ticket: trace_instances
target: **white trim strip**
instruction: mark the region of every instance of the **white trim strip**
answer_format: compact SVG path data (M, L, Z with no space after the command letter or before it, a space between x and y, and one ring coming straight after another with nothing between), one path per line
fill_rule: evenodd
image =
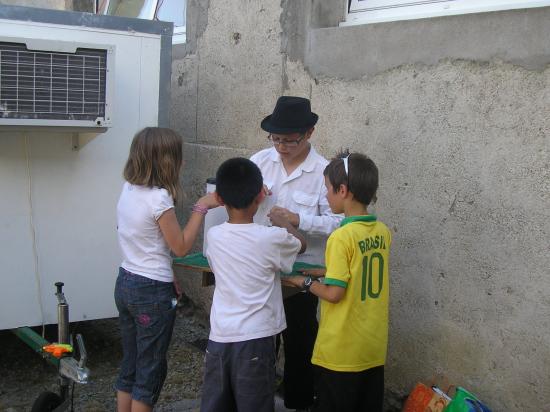
M362 6L363 11L353 11L348 13L346 21L341 23L340 26L349 26L363 24L375 23L415 19L484 12L542 7L550 6L550 0L481 0L477 1L471 0L455 0L435 3L390 7L367 10ZM353 0L354 3L359 0Z

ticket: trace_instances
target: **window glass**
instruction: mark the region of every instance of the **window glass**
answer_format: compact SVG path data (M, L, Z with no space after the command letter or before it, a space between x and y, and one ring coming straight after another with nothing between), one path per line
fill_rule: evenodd
M152 19L154 16L155 6L156 0L108 0L108 9L106 14L124 17L134 17L146 19Z
M132 17L152 20L153 19L174 23L173 40L173 44L185 43L186 39L186 0L99 0L98 5L98 13L124 17Z
M159 0L159 4L157 8L157 19L164 21L169 21L173 22L175 27L181 27L186 25L185 16L186 18L186 2L181 0Z

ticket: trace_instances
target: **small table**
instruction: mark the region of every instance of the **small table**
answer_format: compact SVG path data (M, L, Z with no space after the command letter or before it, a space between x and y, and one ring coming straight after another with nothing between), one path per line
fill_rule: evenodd
M215 277L209 266L207 259L202 253L197 253L173 259L173 265L175 265L186 269L195 270L202 272L202 280L201 287L210 286L215 284ZM293 271L287 274L281 273L281 277L290 276L294 276L302 274L301 271L309 269L324 269L324 266L311 264L303 262L295 262L293 266Z

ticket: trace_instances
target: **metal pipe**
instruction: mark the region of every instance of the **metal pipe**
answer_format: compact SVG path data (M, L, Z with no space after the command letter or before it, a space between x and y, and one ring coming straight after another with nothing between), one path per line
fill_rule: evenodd
M55 294L58 300L57 314L58 322L58 343L69 344L69 308L62 289L65 283L61 282L56 282L55 285L57 289L56 294Z
M58 343L69 344L69 308L67 304L58 304Z

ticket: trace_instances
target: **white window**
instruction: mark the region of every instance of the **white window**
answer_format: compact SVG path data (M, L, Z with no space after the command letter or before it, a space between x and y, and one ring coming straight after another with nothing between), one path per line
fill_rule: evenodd
M351 0L346 20L342 25L349 25L413 19L459 14L473 13L511 9L550 6L550 0L426 0L422 1L414 0Z
M127 17L133 17L151 20L155 19L174 23L173 44L180 44L186 42L186 0L99 0L97 8L99 14L104 14Z
M163 21L170 21L174 23L173 44L180 44L186 42L186 0L159 0L157 5L156 18Z

